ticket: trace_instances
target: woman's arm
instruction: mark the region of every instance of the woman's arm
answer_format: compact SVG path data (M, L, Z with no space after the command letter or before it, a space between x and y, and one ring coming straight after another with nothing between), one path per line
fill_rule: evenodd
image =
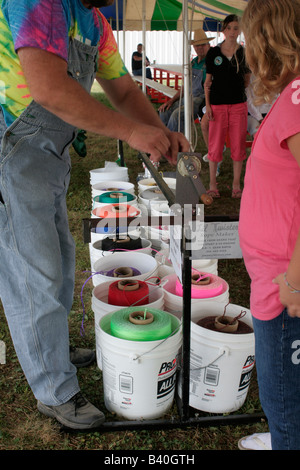
M214 120L213 115L211 107L210 98L210 90L212 82L212 74L208 74L207 72L206 77L206 79L204 85L205 96L206 112L209 121L210 120Z

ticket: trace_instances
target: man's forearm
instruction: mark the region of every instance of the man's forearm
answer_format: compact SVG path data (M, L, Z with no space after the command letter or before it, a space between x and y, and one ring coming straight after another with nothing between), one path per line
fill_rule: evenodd
M125 141L133 148L150 154L155 161L164 155L171 152L173 160L178 148L187 148L188 142L180 136L175 137L170 135L170 131L163 125L151 104L136 85L128 74L115 80L104 81L105 90L113 105L117 110L106 107L93 97L75 80L67 74L67 65L65 61L53 54L34 48L25 48L18 51L19 56L30 94L35 101L45 108L73 126L92 132Z

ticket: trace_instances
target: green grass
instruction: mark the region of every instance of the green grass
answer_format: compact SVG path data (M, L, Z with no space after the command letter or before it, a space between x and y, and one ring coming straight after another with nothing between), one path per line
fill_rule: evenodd
M0 305L0 340L5 342L7 349L6 364L0 366L0 450L144 450L237 450L238 439L247 433L267 431L265 422L240 426L187 427L174 430L163 429L152 431L140 429L136 431L127 430L101 433L97 432L73 434L61 433L58 424L39 413L36 408L36 401L25 379L14 351L3 310ZM70 227L76 243L76 282L74 302L70 316L70 340L73 345L95 348L94 321L91 303L92 282L88 282L83 291L83 297L86 313L84 324L85 336L80 336L80 327L83 313L80 295L82 287L89 275L90 265L88 245L83 243L82 228L82 219L90 216L91 206L90 170L104 166L104 161L115 161L117 157L117 145L115 141L92 134L88 134L87 144L88 156L82 160L71 148L72 164L72 176L67 200L68 204ZM230 288L230 302L249 308L249 279L242 260L219 260L219 275L228 281ZM219 189L222 197L206 210L207 214L233 215L239 213L239 201L231 199L232 165L227 149L219 178ZM94 365L78 371L79 382L85 395L97 406L105 412L108 422L117 419L104 408L101 371ZM245 404L237 413L254 413L261 410L258 395L256 379L254 374ZM136 153L124 143L124 154L129 173L130 181L136 182L137 174L143 171L142 165L137 159ZM206 153L199 126L197 126L198 135L196 151ZM202 179L207 188L208 182L208 163L202 167ZM175 170L166 163L162 163L159 170L166 171ZM97 87L93 91L98 99L106 101ZM170 414L176 416L177 411L175 405Z

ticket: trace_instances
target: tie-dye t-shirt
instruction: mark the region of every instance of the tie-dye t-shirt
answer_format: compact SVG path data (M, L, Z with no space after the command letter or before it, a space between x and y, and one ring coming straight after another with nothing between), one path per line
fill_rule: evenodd
M120 56L114 36L111 29L104 16L98 10L85 8L80 0L0 0L0 101L6 122L8 126L19 116L32 100L16 51L22 47L36 47L58 55L67 61L68 57L69 36L75 38L86 44L93 46L99 45L99 54L97 76L106 79L114 79L126 74L127 70ZM100 36L100 29L103 30ZM102 24L102 29L98 23Z

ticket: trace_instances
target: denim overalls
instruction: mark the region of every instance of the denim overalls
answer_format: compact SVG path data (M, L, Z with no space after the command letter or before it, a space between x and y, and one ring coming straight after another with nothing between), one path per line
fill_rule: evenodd
M177 100L169 109L165 111L160 113L160 117L163 123L172 131L177 132L177 131L184 132L184 98L182 98L181 101ZM199 69L192 68L191 73L191 84L192 106L193 117L194 121L197 118L199 110L204 105L205 99L203 87L202 83L203 77L203 71Z
M75 261L75 245L69 230L66 203L66 195L70 178L70 166L69 147L76 136L76 128L66 123L33 101L21 115L4 133L0 161L0 294L16 351L27 380L36 398L48 405L58 405L67 401L79 391L75 367L70 363L69 354L68 314L73 300ZM97 47L84 44L75 39L70 39L68 62L68 73L82 85L86 90L90 91L95 75L97 57L98 51Z

